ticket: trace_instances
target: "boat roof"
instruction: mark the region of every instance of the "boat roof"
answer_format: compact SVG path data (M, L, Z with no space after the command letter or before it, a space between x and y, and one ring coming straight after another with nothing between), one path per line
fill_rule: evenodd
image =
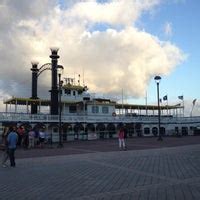
M39 99L25 98L17 97L13 97L7 100L4 100L4 104L12 104L16 105L14 104L21 105L27 105L27 104L29 105L33 103L34 103L38 105L45 106L50 106L50 100L46 99L42 99L38 98ZM76 101L63 101L62 99L62 103L69 104L74 104L79 102Z
M130 104L116 104L115 108L118 109L132 109L147 110L156 110L158 109L158 105L146 105ZM183 106L177 105L166 105L162 106L161 104L160 109L163 110L167 110L176 109L183 108Z
M158 106L156 105L148 105L130 104L123 104L117 103L108 99L104 99L96 98L98 99L93 99L98 103L96 104L101 104L114 105L116 109L130 109L149 110L154 110L158 109ZM7 100L4 100L4 104L23 105L30 105L34 103L38 105L45 106L50 106L50 100L46 99L39 99L41 98L36 99L28 98L17 97L13 97ZM179 104L175 105L168 105L160 106L161 111L162 110L179 109L184 107ZM74 104L83 103L83 101L75 101L71 100L71 101L66 100L62 100L62 103L65 104ZM90 103L94 104L94 102L90 100L86 103L92 104Z

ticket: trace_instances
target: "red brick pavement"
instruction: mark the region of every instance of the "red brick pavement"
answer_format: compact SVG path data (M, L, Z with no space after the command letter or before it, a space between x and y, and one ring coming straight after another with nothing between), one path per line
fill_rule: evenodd
M24 158L39 157L50 156L65 155L80 154L98 152L103 152L118 151L118 140L116 139L104 139L104 140L82 141L73 141L64 143L64 147L62 148L57 148L57 144L50 145L46 145L44 149L40 149L38 148L26 150L18 148L16 152L16 158ZM128 150L138 150L147 149L158 148L171 147L187 145L200 144L200 136L185 136L183 137L165 137L164 136L163 141L157 141L157 138L152 137L146 138L128 138L126 141Z

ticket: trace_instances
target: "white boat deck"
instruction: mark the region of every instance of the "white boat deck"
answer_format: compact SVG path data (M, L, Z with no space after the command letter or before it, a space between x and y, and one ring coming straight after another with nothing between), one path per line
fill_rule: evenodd
M62 115L61 120L65 123L76 123L80 122L93 123L102 123L100 122L109 123L118 123L122 122L127 123L157 123L158 121L158 117L156 116L126 116L122 115L113 117L114 116L99 115L101 116L89 115L79 115L75 114L73 115ZM33 115L35 114L18 113L14 113L0 112L0 122L8 122L6 121L13 122L41 122L45 123L52 122L58 122L59 120L59 116L57 115L41 114ZM164 123L185 123L189 124L196 123L200 123L200 116L196 117L176 117L168 116L170 117L165 116L161 116L161 122Z

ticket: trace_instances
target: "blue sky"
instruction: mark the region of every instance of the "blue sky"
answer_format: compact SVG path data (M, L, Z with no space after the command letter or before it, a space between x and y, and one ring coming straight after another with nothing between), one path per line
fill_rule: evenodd
M182 63L173 71L169 75L162 77L162 80L160 84L160 89L161 97L168 93L168 101L179 101L176 96L184 95L184 99L191 101L196 98L200 100L199 87L199 61L200 55L199 51L200 37L199 38L200 32L199 24L200 12L199 13L200 5L200 1L192 0L193 1L186 0L181 2L167 3L163 3L152 15L148 13L142 16L140 20L138 25L142 28L163 40L169 40L176 45L187 55L187 59ZM163 30L165 22L170 22L172 29L172 33L170 37L164 34ZM155 89L155 83L153 79L148 88L148 95L151 101L153 101L153 94Z

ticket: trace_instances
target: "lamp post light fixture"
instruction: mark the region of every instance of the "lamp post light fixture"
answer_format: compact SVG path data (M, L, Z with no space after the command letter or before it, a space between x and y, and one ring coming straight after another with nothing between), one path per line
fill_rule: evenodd
M64 67L60 65L59 64L57 68L58 72L58 82L59 90L58 88L59 96L59 110L58 108L59 112L59 141L58 148L62 148L63 147L62 138L62 121L61 117L62 111L62 104L61 99L62 91L62 87L63 81L61 81L61 75L63 68Z
M162 138L160 124L160 114L161 116L160 109L160 105L159 90L159 85L161 78L160 76L155 76L154 79L157 85L157 96L158 110L158 135L159 133L158 137L158 141L162 141L163 139Z

